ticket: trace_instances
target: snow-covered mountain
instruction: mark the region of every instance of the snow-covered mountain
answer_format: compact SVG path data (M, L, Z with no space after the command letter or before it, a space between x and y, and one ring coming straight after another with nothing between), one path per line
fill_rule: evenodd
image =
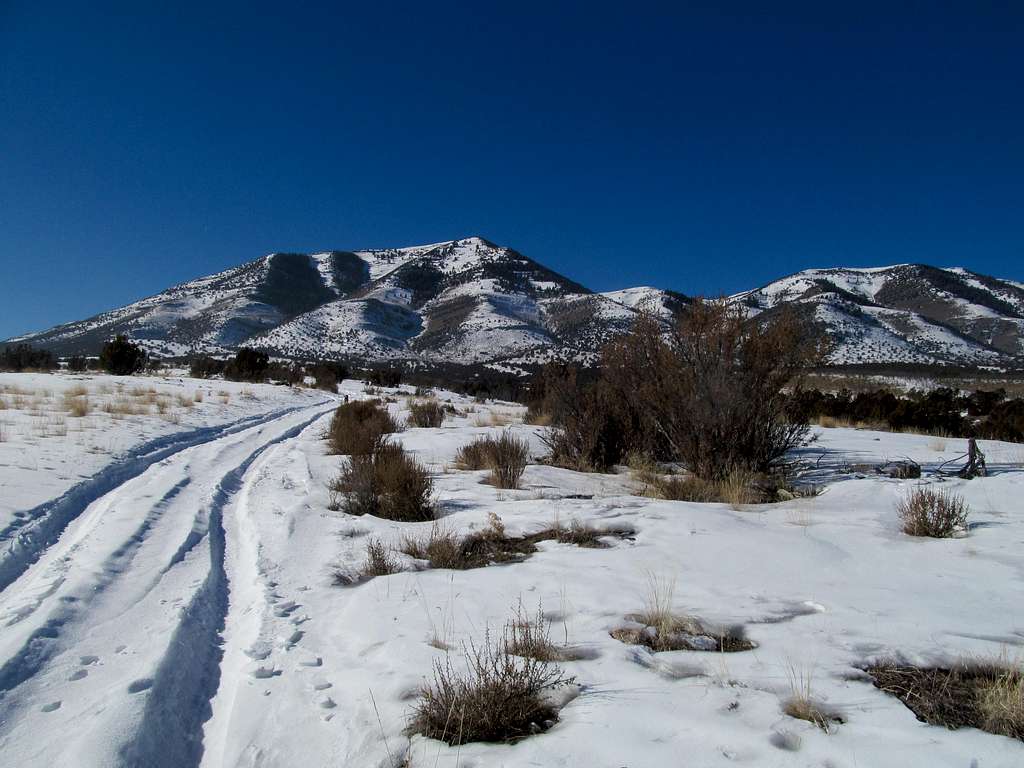
M789 305L811 316L833 339L831 362L838 364L876 364L897 363L1024 368L1024 284L978 274L962 268L943 269L917 264L905 264L887 267L864 269L809 269L733 297L755 313Z
M600 344L627 328L641 310L669 319L687 305L684 294L644 286L597 294L509 248L475 237L400 249L272 254L206 278L196 279L108 313L14 339L50 348L59 354L96 353L105 339L124 332L159 357L230 353L244 344L282 357L376 361L414 359L432 363L487 364L510 370L555 359L593 362ZM770 312L788 304L811 316L834 337L833 363L911 363L1008 367L1024 367L1024 285L956 269L938 269L917 264L883 268L808 270L730 298L753 313Z

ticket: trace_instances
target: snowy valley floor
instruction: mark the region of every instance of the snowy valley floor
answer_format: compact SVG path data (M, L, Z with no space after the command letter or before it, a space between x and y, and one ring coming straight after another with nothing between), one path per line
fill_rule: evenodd
M1024 742L967 728L954 731L922 723L899 701L872 686L859 669L882 658L938 665L968 658L1024 660L1024 446L983 442L993 477L937 481L928 470L964 452L965 440L815 427L818 438L801 453L820 496L741 508L642 498L628 475L588 475L532 463L517 491L500 491L482 482L485 473L453 468L456 449L479 435L511 429L543 456L540 428L521 425L522 408L439 393L461 412L436 429L408 429L394 437L432 470L442 522L460 534L482 529L495 513L513 536L575 521L611 531L632 531L595 550L547 540L524 562L465 571L409 569L347 588L333 585L332 572L358 568L373 537L392 543L432 526L349 516L329 509L327 485L345 459L327 455L322 435L340 396L300 389L171 378L136 379L0 374L0 643L0 757L10 766L346 766L577 766L583 767L758 766L1011 768L1024 765ZM520 606L549 619L553 641L573 647L579 659L560 664L577 681L554 728L511 745L473 744L455 747L404 733L417 691L447 652L460 670L464 644L499 630ZM611 637L644 603L651 578L674 585L674 609L717 625L742 625L756 649L735 653L677 651L654 653ZM961 492L973 509L968 536L946 540L914 539L900 532L895 504L917 482L856 475L852 465L906 456L923 464L926 482ZM782 713L796 677L810 680L812 696L845 721L827 732ZM88 390L90 413L71 417L66 390ZM344 382L341 394L364 397L361 384ZM129 413L127 401L146 401L146 412ZM389 407L405 416L402 395Z

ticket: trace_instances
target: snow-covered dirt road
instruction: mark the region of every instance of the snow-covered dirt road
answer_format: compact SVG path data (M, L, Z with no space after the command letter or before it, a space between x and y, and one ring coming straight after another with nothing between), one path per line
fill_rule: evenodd
M4 563L18 563L3 571L12 575L0 596L0 732L5 764L63 766L101 765L196 766L202 753L202 729L211 712L210 701L220 685L224 652L220 639L228 613L229 578L225 562L225 520L243 514L247 484L266 453L296 437L330 409L335 401L321 397L319 404L274 411L265 416L149 446L112 465L55 501L62 513L38 511L21 519L48 523L47 536L23 536L24 546L8 550ZM29 566L25 551L38 559Z

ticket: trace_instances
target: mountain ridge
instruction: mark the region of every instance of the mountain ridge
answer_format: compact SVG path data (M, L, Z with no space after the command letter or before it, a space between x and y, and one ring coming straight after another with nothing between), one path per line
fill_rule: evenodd
M484 364L513 371L557 359L592 364L602 343L627 329L640 310L671 319L691 300L681 292L642 286L597 293L511 248L476 237L401 248L272 253L217 273L185 282L116 309L2 342L28 342L63 355L96 353L103 342L116 333L126 333L157 357L230 354L243 345L295 359L350 359L371 362L418 360L435 363ZM1024 284L988 276L960 267L942 269L921 263L865 268L832 267L803 270L726 298L754 316L790 306L833 337L830 362L836 365L912 364L1007 369L1024 368Z

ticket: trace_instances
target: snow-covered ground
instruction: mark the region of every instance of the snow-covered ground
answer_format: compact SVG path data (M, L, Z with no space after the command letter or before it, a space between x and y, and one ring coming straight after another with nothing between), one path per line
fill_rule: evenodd
M984 443L993 477L941 483L963 494L974 512L968 536L949 540L916 540L901 534L893 507L915 482L856 475L855 464L908 456L930 469L964 451L964 440L824 428L802 454L820 496L749 507L662 501L638 496L629 476L582 474L535 464L526 469L522 490L503 492L481 482L484 473L453 469L457 447L523 413L519 407L440 394L461 412L438 429L410 429L395 437L432 470L443 524L462 533L483 528L493 512L512 534L535 532L557 521L635 532L599 550L546 541L522 563L465 571L409 570L346 588L332 585L332 569L357 567L371 537L397 543L402 534L429 531L430 524L401 524L329 511L326 486L344 459L326 455L322 435L335 401L323 393L250 385L251 401L224 382L154 381L152 385L188 393L201 386L212 389L174 425L156 414L98 421L94 432L118 440L107 453L91 453L93 438L65 436L42 437L6 394L6 442L0 444L3 510L16 522L63 494L97 476L100 494L60 508L66 523L0 594L0 750L5 764L21 766L630 766L943 766L997 768L1024 765L1024 743L970 729L951 731L921 723L901 703L860 679L859 666L894 655L919 663L1021 655L1024 644L1024 470L1024 446ZM513 745L471 744L456 748L403 733L416 691L447 652L460 669L464 644L500 628L521 605L550 619L552 639L578 648L580 659L562 665L578 684L554 728ZM744 625L756 649L740 653L650 652L609 635L643 605L651 576L675 584L674 608L709 622ZM845 719L829 733L782 713L793 675L810 677L813 695ZM178 433L193 434L193 442L168 442L154 462L138 464L142 445ZM0 383L58 392L66 377L10 377ZM515 423L508 428L529 439L535 456L544 453L538 428ZM345 381L341 394L364 396L360 384ZM400 395L390 407L401 417L406 401ZM215 392L230 389L224 405Z

